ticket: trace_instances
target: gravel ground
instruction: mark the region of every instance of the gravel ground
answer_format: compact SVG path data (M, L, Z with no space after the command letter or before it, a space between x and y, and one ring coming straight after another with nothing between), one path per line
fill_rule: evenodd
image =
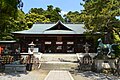
M91 71L85 71L87 72L82 72L74 74L72 74L73 78L76 80L120 80L120 77L115 76L108 74L110 75L106 75L102 73L95 73Z
M21 72L17 73L19 72L15 73L11 73L13 72L9 73L0 73L0 80L44 80L47 75L48 74L50 70L45 70L39 69L41 70L34 70L30 72L24 73L19 73ZM92 72L90 71L86 71L86 72L72 73L71 73L74 79L75 80L120 80L120 77L118 77L111 75L107 75L107 76L101 73L102 74Z
M17 73L19 72L15 73L1 73L0 80L44 80L44 79L47 75L49 71L50 70L35 70L30 72L24 73L19 73L21 72Z

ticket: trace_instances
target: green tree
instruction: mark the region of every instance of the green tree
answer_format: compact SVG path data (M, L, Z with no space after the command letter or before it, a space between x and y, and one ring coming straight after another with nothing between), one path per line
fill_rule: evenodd
M50 19L51 22L57 22L59 20L63 21L63 19L61 15L60 16L61 10L61 9L57 7L54 8L52 5L48 5L47 8L47 10L45 12L45 16Z
M10 39L8 40L13 39L12 34L11 33L15 31L18 31L28 29L27 26L25 18L25 14L20 10L19 9L17 13L19 13L17 15L19 16L15 19L12 17L11 17L7 20L6 21L5 25L7 25L2 28L3 32L2 30L2 36L1 40L6 40Z
M26 19L29 25L30 24L32 23L32 24L36 22L57 22L59 20L63 21L63 19L61 15L60 16L61 9L57 7L54 8L52 5L48 5L47 8L47 10L45 10L41 8L31 8L28 14L26 14Z
M41 22L45 23L46 22L50 22L49 18L47 18L43 15L40 15L35 13L29 13L31 14L26 14L26 21L29 25L30 22L32 24L37 22Z
M29 13L33 13L41 15L45 12L44 11L42 8L31 8L29 12Z
M113 42L112 37L111 37L113 33L113 31L117 32L119 34L117 30L117 28L120 28L120 26L117 25L120 24L120 21L116 19L116 16L120 16L120 1L118 0L85 0L85 4L83 4L84 8L84 9L81 14L80 16L85 25L85 27L90 33L90 31L95 32L105 32L105 30L108 34L107 35L107 39L108 43L109 43Z
M74 12L70 11L68 13L64 15L65 19L65 22L78 23L82 22L80 18L80 13L77 11Z
M3 40L12 39L12 37L11 32L15 30L15 28L17 29L21 27L19 26L16 27L18 28L14 27L17 26L15 24L15 20L19 20L17 19L18 17L19 16L20 18L19 14L17 14L21 11L18 11L18 6L20 8L24 5L22 4L21 6L22 1L21 3L21 0L14 0L16 1L10 0L0 0L0 40Z
M62 10L58 7L57 6L54 10L58 13L62 12L60 11Z
M53 9L53 5L48 5L47 7L47 11L52 11Z

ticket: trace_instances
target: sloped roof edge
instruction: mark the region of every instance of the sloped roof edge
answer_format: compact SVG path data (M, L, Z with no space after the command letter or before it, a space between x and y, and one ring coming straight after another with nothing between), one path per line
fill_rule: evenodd
M14 34L45 34L45 31L48 31L49 31L49 32L49 33L47 32L47 34L56 34L54 33L57 31L56 30L52 30L52 31L56 31L55 32L50 33L50 32L48 29L49 29L54 26L58 24L58 22L62 23L61 24L71 30L63 30L64 31L59 30L61 31L60 34L67 34L69 33L66 31L73 31L72 34L83 34L86 30L83 28L84 24L67 24L69 23L65 24L64 24L60 21L58 21L55 25L55 23L53 24L40 24L36 23L38 24L33 24L33 25L29 30L25 30L21 31L11 32ZM63 33L61 33L62 31ZM66 33L64 33L64 32L65 32Z
M55 25L50 28L44 31L52 30L51 29L60 24L66 28L66 30L72 31L74 31L66 26L68 25L63 24L62 21L58 20L58 21Z

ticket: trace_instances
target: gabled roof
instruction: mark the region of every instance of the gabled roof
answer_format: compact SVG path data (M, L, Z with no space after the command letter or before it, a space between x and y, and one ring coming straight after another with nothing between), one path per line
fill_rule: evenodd
M12 33L14 34L83 34L86 30L82 27L84 27L84 24L64 24L60 21L59 21L55 24L33 24L32 28L31 28L28 30L18 31Z
M59 20L54 26L46 30L46 31L49 30L65 30L74 31L72 30L67 27Z

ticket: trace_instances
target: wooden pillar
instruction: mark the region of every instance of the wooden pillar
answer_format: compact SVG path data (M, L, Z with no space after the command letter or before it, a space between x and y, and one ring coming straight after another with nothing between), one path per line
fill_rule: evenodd
M63 44L63 52L66 53L67 53L67 41L64 41Z
M54 51L54 41L51 40L51 47L52 45L51 53L55 52Z
M78 52L77 51L77 37L74 37L75 41L74 39L74 53Z
M18 43L20 46L20 52L24 52L21 50L23 49L22 45L23 47L22 43L23 44L21 39Z
M41 52L43 52L44 54L45 48L45 41L43 39L41 42Z

